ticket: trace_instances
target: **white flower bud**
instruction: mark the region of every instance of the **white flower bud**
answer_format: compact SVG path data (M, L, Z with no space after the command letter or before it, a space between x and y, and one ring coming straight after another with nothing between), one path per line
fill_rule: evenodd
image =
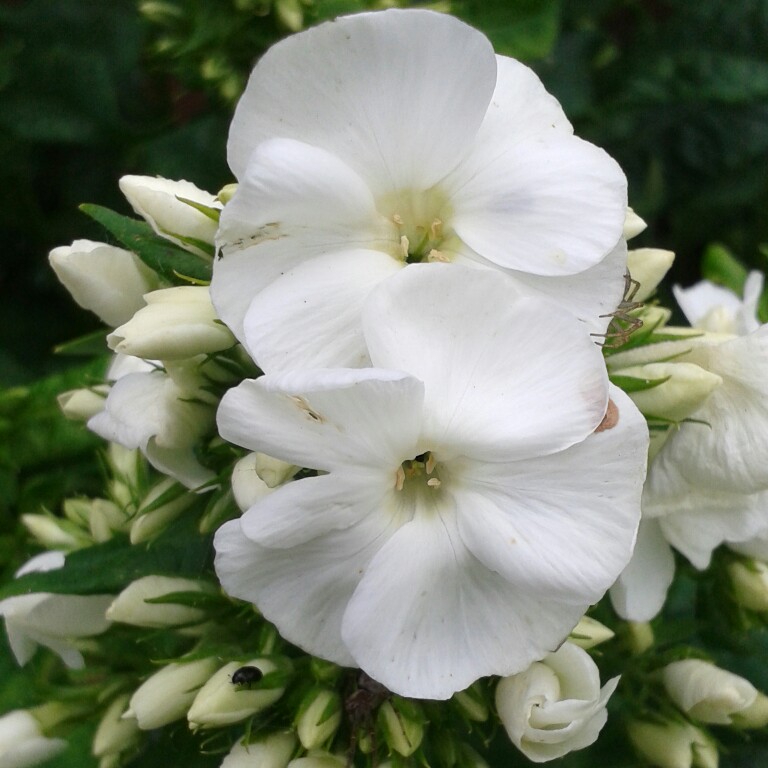
M761 612L768 611L768 564L762 561L749 559L749 560L733 562L727 568L731 581L734 597L737 603L750 610Z
M42 763L57 755L66 748L66 740L46 738L37 720L27 710L14 710L0 716L0 764L6 768L25 768Z
M654 644L655 640L653 629L649 621L630 621L626 623L628 632L627 639L633 654L640 655L650 648Z
M155 485L148 493L142 501L130 530L130 540L132 544L138 544L151 539L166 529L168 525L176 519L190 506L196 501L196 496L170 478L165 478ZM166 501L157 507L157 502L165 496Z
M693 414L722 383L722 378L692 363L678 362L661 362L646 364L613 371L614 375L649 381L667 379L662 383L647 389L629 392L630 397L644 415L664 418L676 422L681 422Z
M198 581L182 578L151 575L135 580L117 596L107 610L106 615L109 620L143 627L158 628L179 626L199 623L205 619L206 613L202 609L179 603L166 602L152 603L146 601L177 593L203 593L212 594L212 589L208 585Z
M592 648L613 638L615 634L611 629L594 619L588 616L583 616L579 621L575 628L572 630L568 639L572 644L576 645L585 650Z
M72 550L92 543L79 527L68 520L53 517L48 514L36 514L28 513L21 515L20 519L22 523L36 541L46 548L53 549Z
M756 698L751 705L740 711L733 714L732 719L733 725L739 728L764 728L768 723L768 696L759 691Z
M667 721L663 723L639 721L632 721L628 726L628 733L631 741L644 758L659 768L717 768L718 762L717 748L708 735L701 730L688 723Z
M49 261L58 278L81 307L93 311L108 325L115 327L125 322L144 305L143 295L155 289L159 283L158 276L130 251L104 244L87 240L75 240L72 245L54 248L49 255Z
M221 764L220 768L286 768L296 745L296 738L291 732L280 732L268 736L264 738L246 745L239 742L232 748Z
M346 764L346 760L342 757L318 750L310 755L293 760L288 764L287 768L344 768Z
M413 703L398 698L394 698L384 702L379 709L379 714L388 746L396 752L405 757L409 756L415 752L421 744L424 734L424 719L416 709Z
M674 252L655 248L643 248L628 251L627 267L631 277L640 284L633 300L640 302L645 301L654 291L671 267L675 256Z
M606 703L618 684L619 677L612 678L601 689L597 666L587 652L567 641L556 652L549 654L540 662L534 662L525 672L500 680L496 692L496 702L498 713L510 739L524 755L534 762L545 762L593 744L607 719Z
M168 664L150 677L135 691L130 700L129 707L124 716L135 718L141 731L158 728L185 717L199 689L216 671L218 664L216 658L210 657L185 663Z
M221 188L217 194L217 199L225 206L234 196L236 192L238 187L238 183L230 183Z
M248 661L243 664L238 662L231 662L218 670L205 684L196 695L187 715L191 729L200 729L226 726L240 721L270 706L282 696L285 688L251 688L232 684L232 674L243 666L257 667L265 675L278 668L271 660L261 658Z
M671 663L664 668L662 674L663 683L669 696L681 710L697 720L707 723L718 724L731 724L733 714L746 709L754 703L757 698L757 691L751 683L741 677L721 669L713 664L698 659L688 659Z
M45 592L13 596L0 601L0 616L4 617L10 647L18 663L23 666L33 655L38 645L43 645L61 657L65 664L71 668L81 668L85 665L82 655L75 646L75 640L100 634L108 629L109 624L105 617L105 611L112 599L112 595L89 595L85 596L49 593ZM64 555L60 552L47 552L33 558L17 571L16 578L34 572L45 572L64 567Z
M151 292L145 295L146 306L136 312L130 320L114 330L107 338L108 345L116 352L147 359L176 360L224 350L234 345L235 339L224 324L217 320L207 286L179 286Z
M629 240L639 234L647 228L647 224L642 218L637 215L631 207L627 207L624 225L624 229L623 234L625 239Z
M301 705L296 722L297 733L302 746L308 750L319 748L334 735L341 722L342 705L339 694L331 689L315 688L307 695Z
M295 475L299 468L296 466L263 453L257 452L254 459L256 472L259 476L269 488L274 488L288 481Z
M140 733L135 720L123 718L129 696L125 694L115 698L107 708L97 728L92 745L92 751L95 757L102 758L109 755L115 755L135 747L139 741Z
M485 697L476 683L463 691L458 692L454 695L453 700L460 708L465 716L470 720L477 722L486 722L489 713Z
M249 453L236 463L233 469L231 480L232 491L237 505L242 511L246 511L259 500L271 492L272 488L257 474L257 461L260 454L256 453Z
M218 224L217 219L183 200L188 200L204 208L220 209L220 204L214 196L190 182L170 180L158 177L128 175L121 178L119 182L120 189L137 214L146 220L157 234L198 255L206 255L206 249L201 246L213 244Z
M96 414L101 412L105 405L105 400L110 388L109 385L98 385L93 387L68 390L57 395L57 402L64 416L68 419L78 421L86 421Z

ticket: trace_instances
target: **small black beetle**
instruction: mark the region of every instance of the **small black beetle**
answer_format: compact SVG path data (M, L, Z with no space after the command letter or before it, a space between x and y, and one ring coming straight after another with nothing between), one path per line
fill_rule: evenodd
M231 682L235 685L250 685L254 683L258 683L263 677L263 673L258 667L252 666L242 666L233 672L231 676Z

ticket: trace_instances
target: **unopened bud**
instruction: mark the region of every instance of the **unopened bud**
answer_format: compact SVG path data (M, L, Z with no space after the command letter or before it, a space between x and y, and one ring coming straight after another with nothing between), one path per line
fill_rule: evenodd
M217 198L222 204L226 205L234 196L236 192L238 187L238 183L230 183L221 188L217 194Z
M254 465L257 474L269 488L274 488L288 481L295 475L299 468L286 462L267 455L263 453L257 452L254 456Z
M628 240L639 234L647 228L647 224L642 218L637 215L631 207L627 207L625 218L623 236Z
M235 500L239 508L244 512L262 498L271 492L272 488L259 476L258 471L259 456L264 454L250 453L245 456L236 463L233 469L231 484Z
M105 401L110 389L109 385L98 385L90 388L83 388L65 391L57 396L57 402L64 416L68 419L78 421L86 421L96 414L101 412L105 406Z
M575 628L571 631L568 641L586 650L594 647L613 638L615 635L614 631L596 620L588 616L583 616L579 621Z
M130 531L130 540L133 545L152 539L164 531L170 523L177 519L184 511L196 501L196 496L171 478L165 478L150 489L140 505Z
M631 621L626 624L628 641L631 651L636 655L640 655L653 646L655 639L652 627L649 622L635 622Z
M689 723L666 721L661 723L636 720L628 724L628 733L631 741L644 758L659 768L718 768L718 753L715 744L705 732Z
M654 292L672 265L675 256L674 252L666 250L653 248L644 248L629 251L627 265L631 277L639 283L639 287L633 299L634 301L643 302Z
M424 718L418 706L412 702L397 697L393 697L382 704L379 710L379 716L388 746L402 756L407 757L414 753L420 745L424 735Z
M69 520L57 518L47 514L35 514L29 513L20 515L20 520L35 540L48 549L71 550L91 544L90 538L76 525Z
M480 722L485 722L489 714L487 702L478 682L476 682L468 688L453 695L453 701L459 708L464 716L471 721Z
M341 698L335 690L324 688L314 688L305 697L300 707L296 723L297 734L302 745L305 749L310 750L318 748L331 739L340 725L342 711Z
M123 719L129 697L126 693L114 699L105 712L97 728L92 745L92 752L98 759L110 755L116 755L134 748L138 744L140 737L140 732L134 719Z
M738 604L750 610L761 612L768 611L768 564L758 560L747 559L740 561L736 561L728 565L727 570L730 577L734 598Z
M212 587L204 582L182 578L159 576L146 576L133 582L120 593L107 610L106 614L108 620L138 626L154 628L173 627L199 623L205 619L207 613L203 610L185 603L190 599L194 600L196 594L202 596L214 594ZM164 598L170 597L169 602L147 602ZM176 602L171 601L175 595L179 595Z
M286 768L296 745L296 738L291 732L279 732L246 744L238 743L232 748L221 764L220 768Z
M232 662L219 669L203 686L196 695L187 715L190 727L196 730L233 724L267 708L281 697L285 687L263 687L263 678L279 668L272 660L259 658L242 663ZM232 677L237 670L253 667L261 672L262 680L252 685L241 685Z
M732 715L732 722L734 726L745 729L764 728L768 723L768 696L759 691L754 702L744 709Z

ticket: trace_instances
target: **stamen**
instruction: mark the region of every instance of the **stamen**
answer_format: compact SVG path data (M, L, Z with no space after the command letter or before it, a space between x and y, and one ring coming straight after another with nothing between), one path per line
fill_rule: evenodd
M434 488L439 488L441 484L441 481L437 478L432 478L427 481L427 486Z
M432 240L437 240L442 238L442 228L443 222L439 218L435 218L432 223L430 229L430 235Z
M396 475L395 490L399 491L403 490L406 475L402 466L399 466L397 470Z
M429 451L427 460L425 464L425 468L428 475L432 474L433 471L436 465L436 461L432 453ZM432 481L428 481L429 485Z
M394 223L398 226L402 226L404 222L403 221L402 217L397 213L396 213L392 215L392 219Z
M409 255L410 244L408 239L404 234L400 239L400 245L403 256L406 261Z
M431 263L433 262L446 263L450 263L450 258L444 253L436 249L432 249L429 253L427 257L427 261Z

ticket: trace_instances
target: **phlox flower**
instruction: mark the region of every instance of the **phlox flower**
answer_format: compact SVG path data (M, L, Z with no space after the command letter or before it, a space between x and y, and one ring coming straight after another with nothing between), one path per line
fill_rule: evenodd
M744 300L714 284L700 283L688 289L675 288L675 294L690 322L703 334L652 345L612 356L610 365L644 364L658 359L695 364L723 380L688 419L674 428L650 466L643 497L643 518L632 562L610 594L616 608L623 617L638 621L650 619L660 611L674 573L674 561L670 545L683 554L697 568L706 569L716 546L749 541L768 532L768 467L764 458L768 452L768 329L757 321L756 308L762 288L762 275L753 272L746 283Z
M224 524L215 537L217 575L228 594L254 603L287 639L313 654L343 665L358 666L397 694L443 700L485 674L513 675L559 646L590 604L598 600L629 561L637 527L648 437L645 421L626 395L609 385L600 350L571 315L550 302L518 295L492 273L453 265L415 265L381 284L367 299L361 327L374 368L304 370L271 374L242 383L224 396L218 412L219 432L226 440L318 472L283 485L258 501L240 519Z
M266 372L306 367L369 365L359 317L362 306L372 287L414 262L453 262L502 272L511 292L550 296L586 323L590 332L603 333L623 293L627 249L622 230L626 212L626 179L617 164L603 151L575 136L561 108L531 70L513 59L495 55L487 38L451 16L423 10L395 10L344 17L286 39L267 52L255 68L234 116L228 143L228 161L240 185L221 215L211 292L216 311Z

